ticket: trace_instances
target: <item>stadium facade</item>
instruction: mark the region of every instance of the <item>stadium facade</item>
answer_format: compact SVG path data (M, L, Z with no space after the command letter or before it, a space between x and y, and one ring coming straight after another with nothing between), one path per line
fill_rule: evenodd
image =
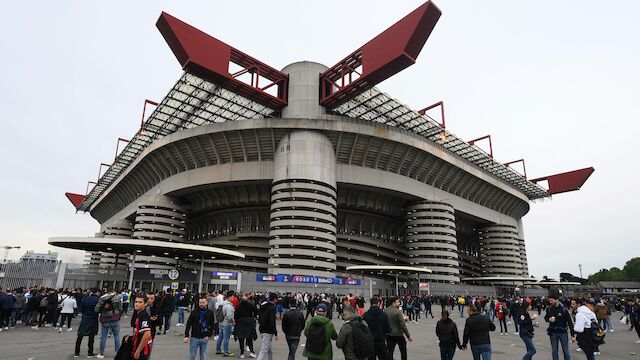
M419 277L431 283L459 284L463 279L479 277L529 277L523 220L533 200L549 198L554 194L579 189L593 171L593 167L530 180L469 141L462 140L445 129L443 103L416 112L378 89L374 85L413 64L440 16L440 10L429 1L332 67L309 61L292 63L279 71L163 12L156 24L185 71L94 186L86 195L66 193L77 210L88 212L100 223L100 231L86 243L102 238L162 241L173 246L194 244L231 250L244 254L244 259L162 254L152 255L137 251L136 268L196 268L202 264L207 271L241 273L244 285L285 279L347 279L362 278L361 273L347 271L352 265L388 265L427 268L433 272ZM112 268L124 278L134 252L122 254L89 246L77 247L93 250L89 256L91 266ZM395 278L388 272L367 273L367 278L376 278L377 288L391 288ZM50 243L65 247L65 238L52 238ZM432 112L441 110L442 120L437 122ZM418 279L416 275L404 275L403 280Z

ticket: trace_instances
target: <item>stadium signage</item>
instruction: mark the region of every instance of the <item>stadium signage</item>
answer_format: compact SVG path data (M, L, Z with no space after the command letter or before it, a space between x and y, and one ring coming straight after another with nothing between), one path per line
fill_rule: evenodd
M312 276L296 275L268 274L256 274L256 281L261 282L272 282L295 283L308 283L313 284L336 285L351 285L358 286L362 285L362 280L353 278L341 278L343 277L329 278Z
M152 268L148 269L136 269L135 274L135 280L144 280L175 281L192 282L197 281L197 277L195 273L187 269L167 269Z
M211 279L222 280L237 280L238 274L237 272L212 272L211 275Z

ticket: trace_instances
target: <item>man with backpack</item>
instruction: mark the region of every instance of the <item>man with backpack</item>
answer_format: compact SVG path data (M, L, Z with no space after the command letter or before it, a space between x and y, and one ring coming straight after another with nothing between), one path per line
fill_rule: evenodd
M407 360L407 349L405 337L406 335L408 342L414 341L409 332L405 322L403 313L400 309L402 302L398 297L392 297L390 300L390 304L385 311L389 319L391 330L387 335L387 344L389 356L393 358L393 353L397 344L401 355L401 360Z
M331 339L336 340L338 335L331 321L327 316L328 310L326 304L321 303L316 306L315 315L307 324L304 333L307 338L304 351L303 356L311 360L332 360L333 358Z
M101 296L96 305L95 310L99 315L99 320L101 324L101 332L98 358L103 359L108 334L111 332L114 338L115 344L115 352L118 352L121 344L120 331L120 323L119 323L122 311L121 296L115 292L113 288L110 288L105 294Z
M261 303L259 311L259 330L261 334L261 348L258 356L258 360L263 360L267 358L271 360L273 359L272 345L273 337L277 342L278 338L276 324L276 311L275 306L278 301L278 296L274 293L269 293L267 299Z
M599 336L603 337L602 333L598 334L600 327L597 321L596 315L593 311L596 303L594 299L589 299L581 306L576 309L576 319L574 327L576 334L578 345L585 355L588 360L595 360L595 356L594 352L597 346L603 343L602 339L595 337Z
M376 360L376 356L378 360L388 360L389 358L386 340L386 334L391 332L391 328L388 316L379 306L381 299L375 297L370 300L371 308L364 314L364 318L373 336L374 354L370 356L370 360Z
M282 329L285 335L289 349L288 360L295 360L295 355L300 339L300 335L305 326L305 321L303 313L297 308L297 299L293 297L290 301L290 310L284 313L282 320Z
M558 342L560 343L563 351L564 360L570 360L570 356L568 344L569 341L567 331L570 330L572 340L575 335L573 328L573 322L568 311L561 303L557 295L551 295L548 297L550 306L547 309L545 320L549 325L547 332L550 338L552 350L552 360L558 360L559 358Z
M226 295L226 299L220 304L216 310L215 315L218 325L220 334L217 340L216 347L216 354L221 354L226 357L230 357L235 355L229 351L229 341L230 337L233 332L235 323L234 318L234 314L235 310L231 300L234 295L232 291L228 291ZM221 352L223 348L224 352Z
M343 311L343 318L346 322L342 326L335 345L342 350L346 360L366 360L371 356L375 354L374 347L373 336L366 323L362 321L362 317L351 307L346 307Z

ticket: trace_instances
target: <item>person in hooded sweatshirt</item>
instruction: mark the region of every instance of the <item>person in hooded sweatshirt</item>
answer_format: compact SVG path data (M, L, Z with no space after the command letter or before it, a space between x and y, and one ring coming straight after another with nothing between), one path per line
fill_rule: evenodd
M456 347L461 348L461 342L460 344L459 334L456 323L449 317L449 311L445 309L442 312L441 320L438 321L436 327L436 334L438 337L441 356L441 360L449 360L453 359L456 349Z
M595 360L595 356L594 351L595 347L592 339L591 328L591 321L597 321L597 319L593 309L596 303L594 299L589 299L581 306L577 308L574 326L574 332L575 330L578 345L585 355L587 360Z
M369 359L372 360L376 360L376 356L378 360L386 360L390 359L388 352L386 341L386 334L391 332L391 327L388 316L379 306L381 299L375 297L370 300L371 306L367 312L365 312L363 317L369 328L373 336L375 355Z
M343 309L343 318L345 322L341 328L336 341L336 346L342 350L344 355L345 360L368 360L365 358L361 358L357 356L355 348L355 342L356 340L352 334L355 328L365 326L367 326L360 315L358 310L355 310L349 306Z

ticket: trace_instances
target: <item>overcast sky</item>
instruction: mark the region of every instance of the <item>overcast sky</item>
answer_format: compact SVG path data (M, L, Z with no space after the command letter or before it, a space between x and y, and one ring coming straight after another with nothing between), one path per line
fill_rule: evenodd
M568 271L578 275L578 264L582 264L585 276L603 267L622 266L630 257L639 255L634 224L638 216L640 167L635 146L640 136L640 3L635 1L483 1L438 0L443 15L415 64L378 87L416 110L444 99L448 129L466 140L491 133L496 160L504 162L524 157L530 178L591 166L597 170L580 191L555 196L552 201L533 203L524 223L530 271L536 277ZM10 255L15 259L26 249L46 250L49 236L92 236L100 227L88 214L76 214L63 192L84 193L87 181L97 179L99 162L112 163L117 137L130 138L138 129L144 98L160 101L180 76L181 68L154 24L163 10L278 69L300 60L316 61L330 66L420 5L421 1L324 1L179 1L130 1L86 2L14 1L3 4L0 44L0 98L2 129L0 168L0 230L0 245L22 245ZM79 253L63 252L63 260L81 261Z

